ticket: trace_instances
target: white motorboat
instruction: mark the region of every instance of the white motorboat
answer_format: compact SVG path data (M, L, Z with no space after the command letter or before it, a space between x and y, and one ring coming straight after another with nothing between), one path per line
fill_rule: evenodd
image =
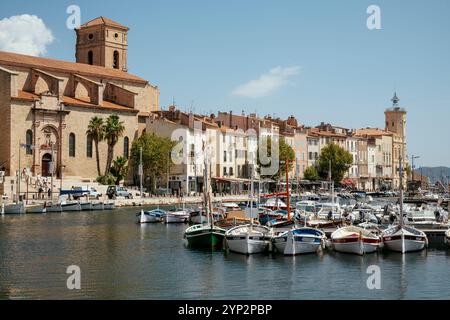
M81 207L80 203L76 201L67 201L61 203L61 207L63 212L69 212L80 211L82 210Z
M302 254L315 253L323 249L325 245L326 236L325 233L320 230L314 228L304 227L282 232L276 236L273 237L272 241L277 251L285 255L297 255Z
M400 224L389 228L382 232L382 236L383 242L385 247L389 250L403 253L423 250L428 242L427 236L424 232L412 227L404 226Z
M139 223L151 223L162 222L166 213L166 212L160 209L154 209L156 210L147 211L141 210L140 214L139 215Z
M45 206L46 212L62 212L62 207L61 203L46 203Z
M185 223L189 222L189 217L190 217L189 213L185 210L181 210L177 211L167 211L165 217L165 223Z
M225 234L227 245L230 251L243 254L251 254L260 253L264 252L267 248L269 244L270 239L269 235L270 229L267 227L259 225L250 225L245 225L237 226L227 231Z
M332 233L331 238L332 247L336 251L346 253L351 253L355 254L362 255L366 253L371 253L375 252L378 248L380 244L380 237L369 230L364 229L360 227L352 226L347 226L339 229Z
M104 203L102 202L92 202L91 205L91 209L94 210L104 210Z
M114 210L116 207L115 202L105 202L103 205L103 209L106 210Z
M89 201L85 202L80 202L80 204L81 210L85 211L89 211L92 210L92 203Z
M40 204L34 204L32 205L28 205L25 210L27 214L42 214L46 213L46 209L44 205Z
M10 204L2 205L2 214L24 214L25 212L25 208L23 203L19 203L15 204Z

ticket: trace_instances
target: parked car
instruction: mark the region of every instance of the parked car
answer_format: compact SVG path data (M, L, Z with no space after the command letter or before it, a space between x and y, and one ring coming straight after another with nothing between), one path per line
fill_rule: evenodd
M117 197L124 197L128 199L132 199L133 197L132 193L128 191L125 187L115 186L108 186L106 193L109 199L114 199Z
M73 195L73 198L76 200L83 196L88 195L89 198L92 199L97 199L97 200L103 195L97 191L94 187L80 186L76 186L78 187L72 187L72 190L79 191L80 191L80 194Z

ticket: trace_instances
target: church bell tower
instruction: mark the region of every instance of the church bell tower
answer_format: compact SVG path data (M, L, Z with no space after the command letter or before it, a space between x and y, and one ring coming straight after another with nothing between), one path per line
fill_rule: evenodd
M105 17L99 17L84 24L75 30L77 38L76 45L76 62L109 68L117 69L126 72L127 70L127 35L129 28L124 26Z

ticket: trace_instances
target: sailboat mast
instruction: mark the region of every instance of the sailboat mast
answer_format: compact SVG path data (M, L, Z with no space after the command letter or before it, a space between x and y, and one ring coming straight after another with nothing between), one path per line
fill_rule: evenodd
M287 202L288 220L289 222L291 219L291 213L290 202L289 185L289 160L286 160L286 190Z
M251 227L253 227L253 202L254 190L254 186L253 173L251 176L250 199L250 211Z

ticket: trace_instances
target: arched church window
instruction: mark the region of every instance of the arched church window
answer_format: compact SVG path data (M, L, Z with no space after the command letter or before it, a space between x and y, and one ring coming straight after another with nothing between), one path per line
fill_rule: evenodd
M27 130L26 133L26 154L28 155L32 155L32 150L33 138L33 134L32 130Z
M69 157L75 157L75 135L74 133L70 133L69 136Z
M92 158L93 154L93 140L91 135L87 135L86 146L86 154L88 158Z
M89 65L93 65L93 51L89 50L91 51L88 51L88 63Z
M118 69L119 69L119 53L118 51L114 51L113 56L113 68Z

